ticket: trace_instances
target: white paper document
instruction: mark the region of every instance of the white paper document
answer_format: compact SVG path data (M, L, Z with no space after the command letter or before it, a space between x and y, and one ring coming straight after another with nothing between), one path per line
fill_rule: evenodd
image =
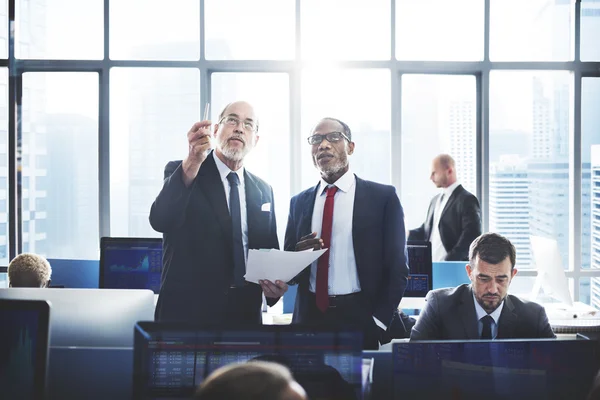
M258 250L250 249L248 255L245 279L246 281L256 283L260 280L267 279L273 282L277 280L285 282L289 281L323 254L328 249L300 251L302 252L283 251L272 249L262 249Z

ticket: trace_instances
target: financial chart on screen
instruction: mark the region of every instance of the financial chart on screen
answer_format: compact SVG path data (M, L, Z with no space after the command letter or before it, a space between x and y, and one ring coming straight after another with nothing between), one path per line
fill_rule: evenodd
M162 268L162 240L155 238L102 238L101 243L100 266L100 287L114 289L149 289L159 293Z
M404 297L425 297L432 288L432 262L431 243L427 241L409 241L407 244L409 271L409 275L406 289L404 293Z
M467 341L393 343L393 368L394 398L417 396L424 398L449 398L464 399L479 398L485 392L485 399L583 399L589 390L599 366L597 341L577 340L530 339L522 340Z
M200 383L216 369L228 364L251 362L256 360L271 361L286 365L312 398L328 398L335 393L346 393L345 398L360 399L362 388L362 335L357 332L305 332L294 330L263 327L256 330L235 330L203 331L165 330L140 334L136 329L135 350L136 375L139 379L134 384L135 398L150 399L189 396Z

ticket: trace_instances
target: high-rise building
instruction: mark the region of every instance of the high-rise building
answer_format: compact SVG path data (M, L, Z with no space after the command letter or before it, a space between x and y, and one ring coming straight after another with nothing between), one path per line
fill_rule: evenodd
M499 162L490 165L490 183L489 194L490 214L489 219L491 232L499 232L508 238L516 248L517 258L517 266L529 266L531 262L531 256L529 238L529 215L530 211L529 200L529 185L526 160L518 155L505 155L500 158Z
M129 118L128 135L129 158L128 171L115 171L114 173L128 173L127 198L128 209L126 213L128 219L127 234L133 236L151 237L159 235L149 224L148 215L152 203L161 189L165 163L170 160L182 159L187 154L186 135L193 123L192 116L200 115L199 79L192 79L190 72L177 69L144 69L129 75L129 85L130 89L128 103ZM197 44L192 42L152 45L152 52L158 59L162 53L172 56L177 54L188 55ZM148 49L140 48L135 50L132 56L137 57L136 51L148 55ZM156 162L162 159L163 163Z
M591 254L591 268L595 270L600 270L600 145L593 145L591 148L591 223L591 238L590 242ZM591 278L590 289L591 304L595 309L600 309L600 277Z
M48 197L46 189L48 185L47 163L48 151L46 147L47 140L47 129L43 120L46 104L46 82L44 73L30 73L23 76L23 98L21 120L21 129L22 135L20 156L22 177L21 179L23 196L21 205L23 226L22 243L23 251L35 252L47 256L49 251L47 226L48 206ZM45 53L46 45L46 0L29 0L20 3L17 55L22 58L28 58L31 54L40 55Z
M474 139L476 136L476 108L475 99L451 99L442 109L445 114L439 117L445 123L440 125L440 129L445 137L449 138L449 152L455 160L457 175L462 185L470 191L475 192L476 188L476 142Z

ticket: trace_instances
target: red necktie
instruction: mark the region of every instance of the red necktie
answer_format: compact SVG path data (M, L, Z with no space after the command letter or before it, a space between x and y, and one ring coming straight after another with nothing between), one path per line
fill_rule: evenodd
M329 260L331 241L332 225L334 205L334 196L337 190L337 186L331 186L327 188L326 200L324 207L321 231L321 238L323 241L323 247L328 249L318 260L317 268L316 287L316 302L317 306L322 312L326 311L329 305L328 286L328 278Z

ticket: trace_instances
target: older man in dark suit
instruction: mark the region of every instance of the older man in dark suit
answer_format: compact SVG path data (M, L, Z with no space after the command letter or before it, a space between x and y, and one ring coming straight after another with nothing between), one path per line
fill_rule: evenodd
M468 249L471 242L481 234L481 213L478 199L468 191L458 182L454 160L449 154L440 154L433 160L430 179L442 191L431 200L424 223L420 227L410 231L408 240L423 240L432 242L432 261L468 261Z
M522 300L515 296L506 294L511 282L517 271L514 267L516 259L515 249L511 242L503 236L493 233L486 233L477 238L471 245L469 253L470 263L466 265L466 270L472 285L464 284L457 287L434 290L427 295L427 302L411 332L411 340L462 340L467 339L554 338L555 336L550 326L544 308L536 303Z
M364 348L377 349L382 339L383 333L389 326L407 285L408 270L403 211L394 187L360 179L350 171L348 157L353 154L355 146L349 126L338 119L324 118L315 127L307 141L311 144L313 163L320 172L321 180L317 185L304 191L292 198L285 240L285 250L299 250L327 248L327 252L294 279L299 283L292 323L314 324L363 330L364 334Z
M235 102L226 106L214 127L215 150L211 152L211 121L207 120L195 123L187 135L189 152L185 160L169 162L165 169L165 179L163 187L153 204L150 213L150 223L155 230L163 233L163 271L155 318L161 321L184 321L202 323L236 322L242 324L261 324L262 292L271 306L288 289L285 282L262 281L260 285L244 281L246 259L248 249L279 248L276 230L272 187L243 168L243 159L258 142L258 120L252 106L245 102Z

